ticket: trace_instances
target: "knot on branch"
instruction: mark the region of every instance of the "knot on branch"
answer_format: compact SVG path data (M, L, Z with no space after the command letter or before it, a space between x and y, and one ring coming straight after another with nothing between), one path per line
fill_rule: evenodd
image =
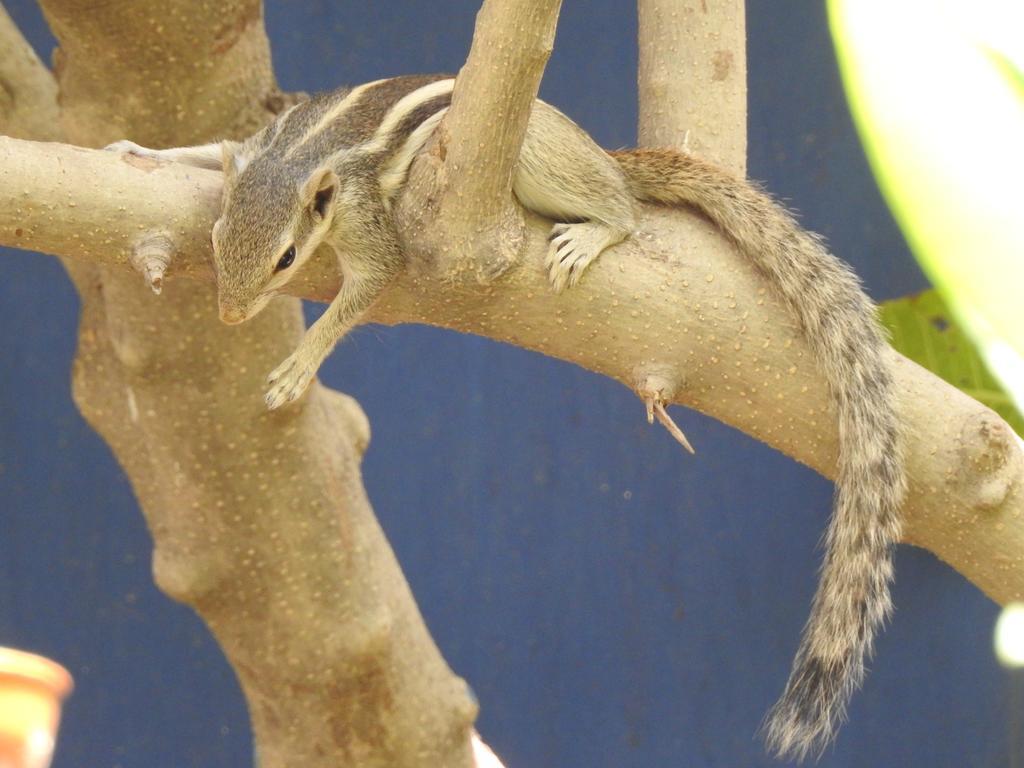
M129 259L132 266L142 274L147 284L155 294L161 294L164 276L171 259L174 247L172 239L164 232L154 232L145 235L134 243Z
M989 511L995 510L1002 505L1022 470L1022 452L1017 438L1008 425L993 412L987 410L969 415L964 419L960 433L961 440L959 448L960 460L967 471L955 474L953 481L962 486L961 490L969 494L977 508Z
M156 538L152 559L152 571L155 584L166 595L177 602L196 608L206 599L214 597L222 592L224 585L232 576L234 566L230 558L217 558L215 550L204 550L210 553L211 557L202 557L196 551L191 552L167 546Z
M411 166L407 183L395 206L395 219L411 275L428 274L454 282L470 279L483 286L492 283L520 261L527 244L526 224L522 210L508 194L487 200L468 200L453 182L453 173L446 160L447 136L442 125L437 139L424 150Z
M371 437L371 427L365 412L355 398L334 390L323 388L323 395L329 407L340 423L339 428L351 441L358 457L362 458L369 445Z

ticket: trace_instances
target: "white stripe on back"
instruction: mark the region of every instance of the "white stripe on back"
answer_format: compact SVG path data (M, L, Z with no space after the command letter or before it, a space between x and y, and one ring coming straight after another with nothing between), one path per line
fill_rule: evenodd
M413 159L429 138L448 110L447 106L424 120L409 136L402 146L387 162L380 171L379 180L384 199L387 203L405 179L410 165Z
M391 135L405 117L423 104L432 99L452 92L454 85L454 79L446 79L433 82L408 94L398 101L385 116L372 139L361 147L369 151L377 151L387 146Z
M332 107L296 142L285 153L286 158L292 155L306 144L315 136L336 120L346 111L356 103L366 90L385 81L385 79L380 79L357 87L348 92L342 100Z

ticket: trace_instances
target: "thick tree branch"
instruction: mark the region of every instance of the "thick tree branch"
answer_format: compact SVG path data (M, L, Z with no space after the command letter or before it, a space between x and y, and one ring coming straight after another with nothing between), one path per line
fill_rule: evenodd
M792 319L753 270L704 221L685 213L643 208L638 234L602 256L577 288L557 296L548 287L543 266L549 223L529 218L525 259L496 283L482 288L470 277L455 281L430 257L422 259L378 301L369 319L385 323L421 322L487 336L571 361L635 388L639 372L661 367L686 382L674 401L721 419L831 477L838 439L824 384ZM896 356L896 373L908 436L908 468L911 480L905 540L932 550L999 602L1024 598L1024 570L1016 557L1024 543L1024 461L1008 426L991 411L908 360ZM216 173L171 167L143 169L115 155L62 148L50 169L63 168L56 183L37 171L23 178L24 199L8 192L0 201L0 243L124 265L128 257L111 244L125 246L131 233L164 226L168 218L194 230L171 232L184 243L200 242L216 212ZM337 289L338 278L329 260L316 260L293 286L306 297L325 300ZM9 140L0 145L0 169L18 162L39 170L46 154L39 145ZM205 254L187 249L178 257L171 274L212 278ZM180 291L199 294L212 315L215 298L197 282L180 280ZM99 188L84 181L99 176L127 185L116 190L117 200L137 200L137 207L111 202L113 181ZM173 308L149 296L156 324ZM31 225L12 230L31 197ZM46 233L40 228L47 210L62 212ZM96 228L105 206L113 232ZM253 345L266 329L254 326Z
M561 4L561 0L486 0L478 15L471 50L459 77L445 125L447 134L447 161L450 184L462 192L453 196L451 216L471 222L506 205L510 194L512 177L534 99L537 95L542 75L553 46L556 26Z

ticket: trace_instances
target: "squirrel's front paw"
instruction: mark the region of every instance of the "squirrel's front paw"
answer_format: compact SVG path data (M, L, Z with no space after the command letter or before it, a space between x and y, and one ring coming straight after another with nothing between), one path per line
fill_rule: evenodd
M311 364L297 352L290 356L268 376L267 382L270 386L264 398L268 408L274 410L297 399L304 393L316 372L317 366Z

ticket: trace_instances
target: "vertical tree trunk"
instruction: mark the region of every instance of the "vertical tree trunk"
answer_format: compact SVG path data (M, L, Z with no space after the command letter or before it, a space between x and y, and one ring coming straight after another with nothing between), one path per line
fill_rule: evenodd
M432 641L362 489L358 462L369 438L365 416L353 400L318 386L296 407L270 414L261 402L265 374L290 352L304 331L299 300L278 299L254 322L232 329L218 323L213 286L173 280L155 297L139 275L102 266L74 270L83 303L78 354L74 368L74 396L83 414L109 443L131 480L154 539L154 577L165 593L194 607L209 625L238 675L250 709L261 766L469 767L472 763L469 737L476 706L463 681L452 674ZM63 133L71 143L95 147L126 136L149 146L181 145L250 134L288 102L274 83L259 1L205 4L188 0L127 0L99 5L71 0L43 0L44 10L61 46L57 56Z

